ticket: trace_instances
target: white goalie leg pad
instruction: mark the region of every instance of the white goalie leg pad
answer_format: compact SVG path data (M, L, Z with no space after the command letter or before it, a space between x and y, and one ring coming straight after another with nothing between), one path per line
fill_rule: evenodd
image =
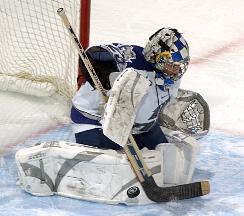
M156 148L156 150L160 151L163 156L164 184L166 185L183 184L188 183L191 181L195 165L196 158L199 151L199 145L196 139L179 131L173 131L166 128L162 128L163 132L164 132L169 143L165 143L159 144Z
M80 199L98 202L104 202L112 204L123 203L129 205L136 205L152 203L147 197L137 178L132 170L125 154L117 151L99 149L79 144L65 142L60 140L59 142L50 142L42 143L36 146L19 150L16 154L16 161L19 173L19 185L27 192L39 196L46 196L54 194ZM144 159L151 171L156 182L159 186L163 185L162 157L161 152L154 150L142 150Z
M107 102L103 118L102 122L101 120L104 135L105 135L113 141L119 145L123 146L127 143L129 135L135 119L137 109L141 100L146 93L149 87L150 83L147 79L133 69L131 68L127 68L118 76L114 82L108 102Z
M37 196L48 196L54 194L54 186L53 182L54 178L54 174L52 170L54 169L52 161L52 152L49 148L45 148L44 142L42 145L38 145L30 148L25 148L20 150L16 152L15 156L15 160L17 165L19 178L17 183L21 188L27 192ZM45 176L47 172L49 175ZM43 170L45 165L45 171Z

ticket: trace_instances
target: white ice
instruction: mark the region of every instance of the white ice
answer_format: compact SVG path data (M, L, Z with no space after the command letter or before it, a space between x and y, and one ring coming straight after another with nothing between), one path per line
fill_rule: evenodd
M21 127L19 121L14 122L18 127L13 131L12 125L1 125L0 129L5 131L4 137L8 137L6 133L18 134L18 137L13 140L2 149L5 153L0 162L0 215L25 215L29 216L60 215L74 216L79 215L135 216L188 215L194 216L203 215L244 215L244 98L243 94L244 78L244 17L244 2L240 0L207 0L203 1L183 0L176 1L164 0L105 0L92 0L91 33L90 40L92 45L101 43L120 42L144 46L149 36L161 27L168 26L176 28L183 33L190 46L191 60L191 65L184 77L181 87L198 92L204 97L209 104L211 113L211 129L209 135L200 141L201 149L194 174L193 180L209 179L211 186L211 193L205 197L181 201L137 207L115 206L94 203L60 197L34 197L21 191L15 184L17 175L14 160L14 154L17 149L30 145L40 140L50 140L55 138L70 140L75 140L69 126L60 125L60 122L50 121L49 131L39 128L36 132L30 125L29 133L19 134L17 129ZM27 119L34 115L35 119L41 123L50 120L49 116L53 117L52 110L48 110L48 114L44 114L47 107L41 106L41 116L35 115L27 110L21 110L28 113ZM0 101L1 110L4 114L3 118L11 117L14 104L8 109L5 101ZM33 138L33 134L40 134L40 130L42 135ZM50 130L57 125L61 126L55 130ZM54 104L55 111L59 104ZM28 97L28 101L32 102L32 98ZM6 93L0 93L4 98Z
M106 1L98 0L93 2L91 33L91 44L111 42L122 42L144 46L150 35L160 28L166 26L177 28L181 32L187 40L190 46L190 52L192 63L182 82L182 88L190 89L201 93L210 105L212 128L229 131L233 133L238 133L244 135L244 95L242 91L244 84L244 64L242 58L244 55L244 3L240 0L226 1L228 0L207 0L203 1L185 0L176 1L164 0L156 0L152 1L146 0L120 1L116 0L112 1Z

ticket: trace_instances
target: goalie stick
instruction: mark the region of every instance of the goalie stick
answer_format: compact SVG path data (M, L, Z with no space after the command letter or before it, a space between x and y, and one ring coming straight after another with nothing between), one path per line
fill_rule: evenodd
M168 187L159 187L156 183L153 177L151 172L147 166L143 158L142 154L135 141L132 135L129 136L130 143L126 144L123 148L133 169L147 196L151 200L155 202L166 202L172 200L178 200L185 199L202 196L208 194L210 191L210 186L208 181L204 181L174 186ZM107 99L106 91L103 87L98 77L85 52L73 30L71 25L67 17L63 8L60 8L56 11L61 18L65 26L68 31L70 36L73 40L74 44L78 51L81 58L93 81L97 89L100 90L104 98L104 102L106 103Z

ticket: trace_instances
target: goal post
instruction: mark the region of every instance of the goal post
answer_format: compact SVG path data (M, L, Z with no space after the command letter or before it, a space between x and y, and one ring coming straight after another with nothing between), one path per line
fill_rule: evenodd
M89 42L90 4L90 0L10 0L1 0L0 3L0 48L0 90L18 92L31 95L40 96L45 96L60 95L66 98L71 99L77 88L78 62L79 56L60 19L56 12L58 8L63 7L72 23L74 30L80 37L81 41L84 46L88 46ZM84 78L80 78L82 83Z
M80 21L80 42L82 45L85 50L89 45L90 31L90 18L91 8L90 10L91 4L91 0L81 0L80 15L81 16ZM78 88L85 82L85 78L82 72L79 67L77 81Z
M80 13L80 42L82 45L85 50L89 45L90 27L90 18L91 4L91 0L81 0Z

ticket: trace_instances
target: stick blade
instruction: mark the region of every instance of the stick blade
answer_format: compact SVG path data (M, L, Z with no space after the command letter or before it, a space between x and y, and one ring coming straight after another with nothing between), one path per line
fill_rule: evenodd
M143 188L149 199L150 199L155 202L167 202L175 200L180 200L193 198L203 196L209 193L210 193L210 185L208 181L204 181L191 183L182 185L178 185L169 187L158 187L155 182L151 175L148 179L141 183Z
M203 181L201 182L202 196L206 195L210 193L210 185L208 181Z

